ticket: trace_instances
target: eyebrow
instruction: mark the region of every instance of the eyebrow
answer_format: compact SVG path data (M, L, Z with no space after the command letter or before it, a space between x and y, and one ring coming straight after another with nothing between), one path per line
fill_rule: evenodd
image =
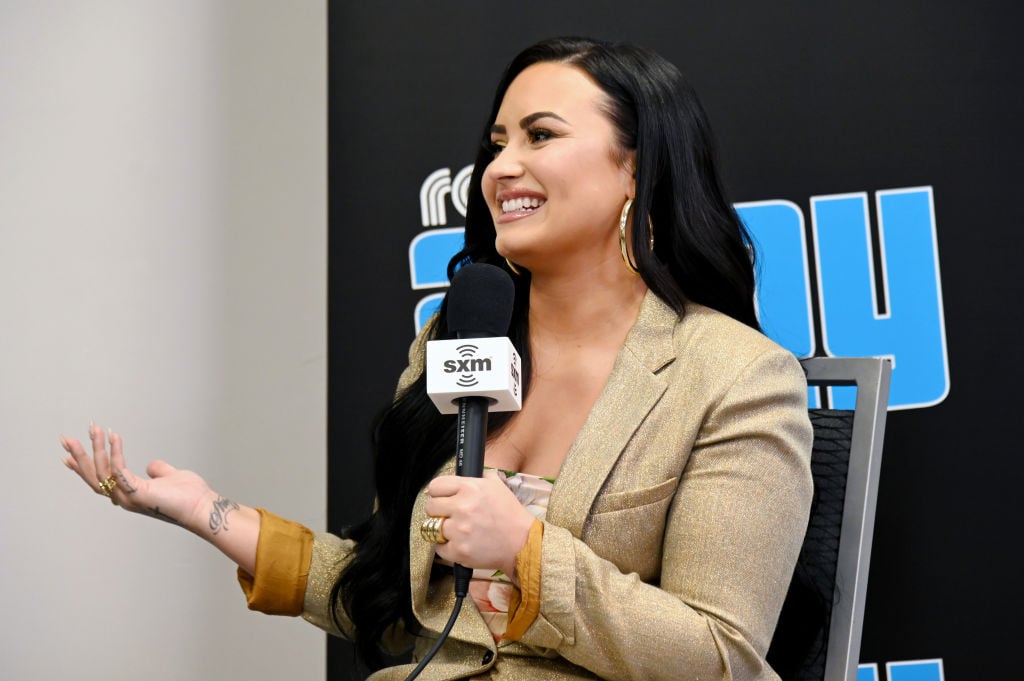
M547 111L541 111L526 116L519 121L519 128L525 129L538 120L544 118L553 118L564 123L568 124L568 121L553 112ZM496 124L491 127L491 134L506 134L506 126Z

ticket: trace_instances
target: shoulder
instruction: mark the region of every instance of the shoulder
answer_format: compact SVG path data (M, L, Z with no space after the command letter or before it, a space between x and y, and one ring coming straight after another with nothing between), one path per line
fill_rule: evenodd
M743 365L762 355L783 355L794 357L791 353L780 346L761 332L718 311L695 303L688 303L685 314L677 320L673 334L673 345L676 350L689 356L697 355L720 364Z
M684 316L673 315L670 327L666 325L663 330L670 338L672 361L664 367L664 375L673 383L681 380L691 385L703 386L710 392L726 389L738 381L752 381L766 383L777 383L783 389L806 391L806 380L802 368L794 355L760 332L716 310L694 303L688 303Z
M702 428L699 443L757 432L762 439L786 439L792 450L801 453L801 459L809 460L811 433L807 410L808 398L806 375L796 356L760 332L722 313L700 305L688 305L686 314L678 318L673 330L674 361L663 371L672 404L700 414Z

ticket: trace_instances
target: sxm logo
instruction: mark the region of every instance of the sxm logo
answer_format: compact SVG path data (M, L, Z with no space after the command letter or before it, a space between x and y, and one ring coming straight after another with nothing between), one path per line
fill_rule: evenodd
M459 386L470 387L480 383L474 373L492 370L492 362L490 358L479 358L475 356L479 349L476 345L465 344L458 346L457 351L459 358L444 361L442 366L445 373L459 373L460 375L456 382Z
M886 662L886 676L888 681L944 681L944 673L942 659L929 659L927 660L920 660L893 662ZM858 665L857 681L886 681L879 676L878 664L873 663Z
M763 328L769 336L801 358L816 355L819 347L828 356L885 356L893 361L889 408L894 409L924 408L943 402L950 388L932 186L882 190L875 193L877 246L872 236L869 198L866 192L810 197L810 247L803 210L791 201L777 200L738 203L734 206L751 234L760 255L756 303ZM462 246L463 226L448 226L446 196L458 213L464 217L471 166L465 166L453 177L446 167L429 174L420 190L421 223L427 230L414 237L409 248L410 280L414 290L440 289L447 286L446 263ZM416 307L415 316L417 330L437 308L444 292L427 294ZM833 389L832 405L839 408L852 408L852 388ZM813 322L815 305L821 321L821 338L816 338ZM817 297L812 299L810 262L813 257Z

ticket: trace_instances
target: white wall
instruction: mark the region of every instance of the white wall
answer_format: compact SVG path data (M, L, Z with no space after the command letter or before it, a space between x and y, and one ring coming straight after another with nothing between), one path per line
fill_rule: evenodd
M326 9L324 1L0 0L0 446L4 461L0 501L0 677L6 680L323 679L324 635L302 622L247 612L229 560L180 529L121 511L87 490L60 462L59 433L84 437L90 419L123 433L129 465L138 472L154 457L202 472L220 492L243 503L261 505L320 529L325 519L326 268Z

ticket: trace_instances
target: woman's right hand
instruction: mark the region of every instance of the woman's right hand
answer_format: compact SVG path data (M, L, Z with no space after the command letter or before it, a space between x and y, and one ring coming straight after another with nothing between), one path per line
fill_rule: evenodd
M70 456L64 458L65 465L78 474L95 493L109 497L115 504L127 510L157 518L184 527L214 545L250 575L255 575L255 558L262 518L257 510L237 503L214 492L202 477L191 471L178 469L160 460L152 461L146 468L148 479L137 476L126 467L121 436L110 431L109 440L101 428L91 424L89 434L92 452L91 456L77 439L60 436L61 445Z
M209 519L203 512L217 496L200 476L188 470L179 470L164 461L157 460L150 462L146 469L149 479L137 476L126 466L121 437L114 432L109 432L109 452L107 437L102 429L90 424L89 435L92 452L91 456L77 439L61 436L60 443L70 456L64 458L65 465L80 476L85 483L97 494L109 496L112 501L126 510L150 516L185 527L199 534ZM103 481L107 481L108 495L103 488Z

